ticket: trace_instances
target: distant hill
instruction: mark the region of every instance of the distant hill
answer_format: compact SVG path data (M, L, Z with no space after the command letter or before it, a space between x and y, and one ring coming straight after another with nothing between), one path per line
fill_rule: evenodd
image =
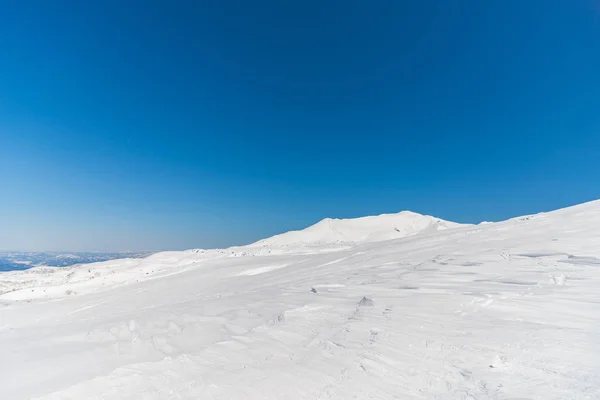
M349 219L337 219L327 218L302 230L292 231L261 240L250 246L285 246L303 244L358 243L376 242L400 238L420 233L439 231L462 226L467 226L457 223L443 220L432 216L420 214L408 211L404 211L394 214L386 214Z
M6 271L23 270L38 266L47 266L64 267L79 264L84 264L124 258L138 258L150 255L153 252L112 252L108 253L92 252L79 252L71 253L49 252L0 252L0 271Z

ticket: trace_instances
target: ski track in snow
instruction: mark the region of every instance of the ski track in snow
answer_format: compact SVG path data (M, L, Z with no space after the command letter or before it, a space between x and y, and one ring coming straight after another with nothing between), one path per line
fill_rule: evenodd
M474 226L458 226L387 241L306 245L255 245L230 249L159 253L142 260L121 260L61 269L44 268L0 274L0 399L89 399L600 399L600 200L557 211Z

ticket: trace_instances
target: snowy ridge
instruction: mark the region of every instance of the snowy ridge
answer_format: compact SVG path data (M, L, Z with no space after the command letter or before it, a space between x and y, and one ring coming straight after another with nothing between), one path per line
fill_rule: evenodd
M157 253L143 259L128 258L68 267L36 267L24 271L0 272L0 300L25 300L29 299L62 297L102 290L118 285L133 283L181 272L186 268L221 257L267 256L297 253L320 253L341 251L360 243L383 241L419 234L434 233L438 231L464 226L469 226L407 211L394 214L386 214L350 219L335 219L327 218L303 230L284 233L257 242L247 246L239 246L226 249L175 251Z
M327 218L303 230L284 233L256 242L250 246L285 246L301 244L353 243L361 243L382 241L400 238L420 233L430 232L458 227L463 225L433 217L408 211L403 211L396 214L387 214L349 219L335 219Z
M55 269L0 274L0 281L23 284L28 279L35 283L0 295L0 399L74 400L79 399L293 399L600 399L600 290L600 200L561 210L515 218L501 222L443 230L425 230L395 240L382 240L359 233L343 245L312 243L305 252L286 251L287 245L251 246L229 249L160 253L142 260L119 260L67 269L67 276ZM48 270L49 281L37 280Z

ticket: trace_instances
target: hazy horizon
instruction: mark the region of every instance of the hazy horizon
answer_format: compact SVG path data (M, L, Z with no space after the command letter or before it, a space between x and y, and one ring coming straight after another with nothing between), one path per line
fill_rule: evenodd
M301 230L313 225L312 222L311 224L298 228L290 229L286 231L277 232L267 237L262 237L247 243L240 243L229 246L203 247L174 248L154 249L133 249L113 250L109 249L105 250L39 250L20 250L0 249L0 253L18 253L22 252L39 253L55 253L59 254L63 253L97 253L101 254L112 253L154 253L164 251L182 251L203 248L207 249L222 248L247 245L262 239L268 238L268 237L294 230ZM532 213L510 216L502 220L504 220L531 214L534 214L548 212L596 200L599 199L591 199L581 203L575 204L571 204L553 209L543 210L539 210ZM492 221L490 220L483 220L475 222L451 221L449 222L456 222L468 224L477 224L483 222L500 222L501 220ZM344 218L359 218L363 216L356 216L354 217L341 217ZM379 213L382 214L395 214L393 213ZM337 217L325 217L328 218L339 218ZM380 214L372 214L376 216ZM412 211L410 210L402 210L405 211ZM313 222L316 223L322 220ZM434 217L438 216L432 215Z

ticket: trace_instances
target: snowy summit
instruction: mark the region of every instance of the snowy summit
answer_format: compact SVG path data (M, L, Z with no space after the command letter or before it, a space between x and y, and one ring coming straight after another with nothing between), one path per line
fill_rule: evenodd
M126 259L62 268L40 267L24 271L0 273L0 399L293 399L600 399L600 330L600 200L556 211L478 225L463 225L409 212L345 220L326 219L302 231L289 232L246 246L225 249L159 253L143 259Z
M327 218L303 230L289 232L259 241L251 246L281 246L303 244L352 243L360 243L381 241L400 238L419 233L432 232L460 226L456 223L442 220L437 218L408 211L404 211L396 214L386 214L350 219L335 219Z

